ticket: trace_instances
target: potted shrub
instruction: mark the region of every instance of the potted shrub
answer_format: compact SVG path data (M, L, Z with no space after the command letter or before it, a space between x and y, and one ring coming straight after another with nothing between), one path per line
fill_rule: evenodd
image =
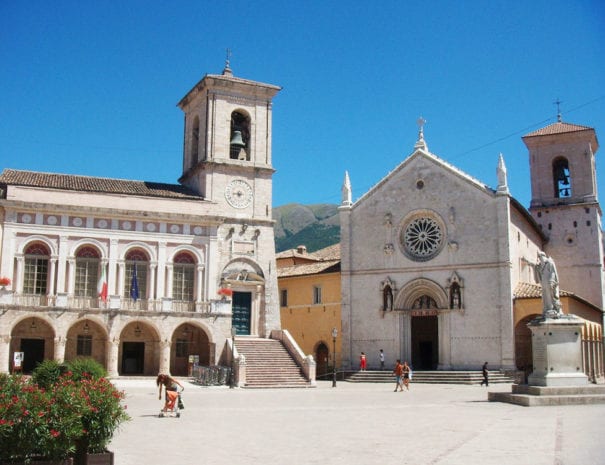
M82 429L78 411L78 402L62 391L49 392L19 375L10 376L3 373L0 377L0 443L4 446L0 447L0 463L65 464L73 463L71 457L75 452L76 439L81 436Z
M106 449L119 425L129 419L122 402L125 393L116 389L110 381L104 377L105 369L92 359L74 361L65 365L52 361L45 361L36 368L30 381L21 376L0 374L0 444L0 463L30 464L44 459L48 463L69 463L73 458L77 464L113 465L113 454Z
M85 399L81 412L82 435L78 439L76 446L75 463L79 465L105 464L113 465L113 453L107 450L107 446L121 423L129 419L121 402L124 397L124 393L116 389L112 383L105 378L95 378L85 373L79 381L70 380L72 386L81 398Z

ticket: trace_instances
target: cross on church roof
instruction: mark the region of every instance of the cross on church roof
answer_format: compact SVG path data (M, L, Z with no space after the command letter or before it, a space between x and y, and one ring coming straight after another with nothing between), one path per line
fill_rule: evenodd
M560 122L562 121L562 118L560 110L560 104L562 103L558 97L557 100L552 103L557 105L557 121Z

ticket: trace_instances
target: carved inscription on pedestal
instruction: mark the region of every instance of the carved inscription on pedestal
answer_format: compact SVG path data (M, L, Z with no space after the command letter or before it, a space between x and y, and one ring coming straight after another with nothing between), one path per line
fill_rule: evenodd
M546 338L544 334L536 332L534 333L533 350L533 360L534 370L541 370L548 371L547 363L546 342Z

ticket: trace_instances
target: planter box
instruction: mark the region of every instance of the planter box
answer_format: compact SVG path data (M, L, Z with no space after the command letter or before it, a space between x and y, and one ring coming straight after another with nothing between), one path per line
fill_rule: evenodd
M72 457L62 460L50 460L34 459L30 461L28 465L74 465L73 459ZM25 462L10 462L10 465L21 465L25 464Z
M74 465L114 465L114 453L110 451L99 453L87 453L75 456Z

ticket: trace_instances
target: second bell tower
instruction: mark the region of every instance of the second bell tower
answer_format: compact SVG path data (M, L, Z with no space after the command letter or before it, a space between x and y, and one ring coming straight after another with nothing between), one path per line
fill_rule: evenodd
M602 308L605 302L603 240L601 221L602 214L597 195L595 156L599 146L594 128L559 121L546 127L525 135L523 140L529 151L532 194L530 212L548 238L544 251L553 258L557 266L562 289L573 289L577 295Z

